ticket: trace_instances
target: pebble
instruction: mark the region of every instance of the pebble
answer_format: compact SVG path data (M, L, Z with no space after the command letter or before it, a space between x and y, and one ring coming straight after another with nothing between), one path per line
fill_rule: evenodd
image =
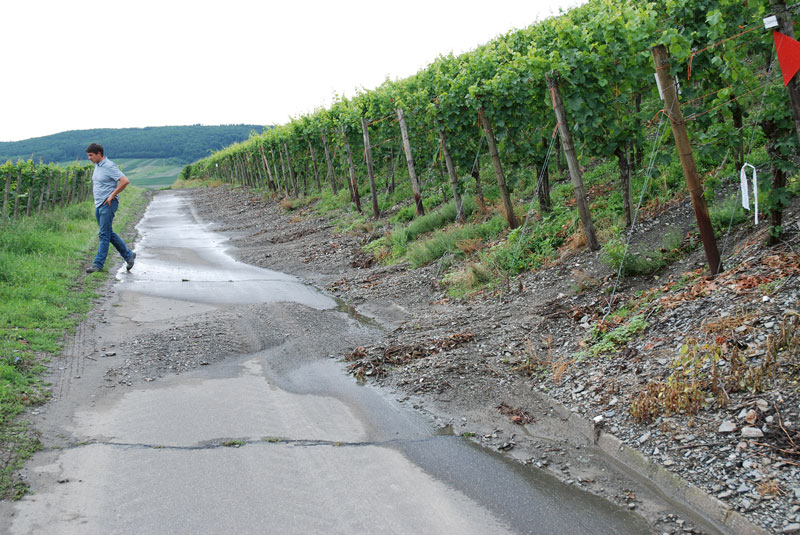
M760 438L764 436L763 431L755 427L746 426L741 429L741 436L747 438Z
M795 533L800 532L800 523L793 523L785 526L781 529L779 533Z
M722 422L718 429L718 433L730 433L735 431L737 427L735 423L731 421L727 420Z

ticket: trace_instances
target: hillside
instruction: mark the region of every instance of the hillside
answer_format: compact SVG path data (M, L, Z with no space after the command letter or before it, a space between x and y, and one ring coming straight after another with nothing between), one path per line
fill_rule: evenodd
M427 414L438 426L514 456L582 489L607 498L650 519L657 533L716 533L652 506L645 488L625 486L597 468L607 456L634 468L674 496L683 498L734 533L795 533L800 519L796 506L800 479L798 467L798 316L798 198L785 210L787 232L781 245L765 247L768 228L748 220L731 228L725 237L725 271L713 279L707 276L703 252L696 239L655 273L619 277L598 252L567 249L549 264L461 297L454 296L441 262L415 269L406 261L386 265L365 254L363 244L388 229L363 223L344 229L324 211L324 198L299 208L241 188L218 187L196 190L191 197L201 219L215 222L219 231L235 233L230 243L239 261L295 275L331 293L349 306L355 321L378 321L386 327L385 339L343 355L354 377L389 388L397 398ZM658 248L667 227L690 239L697 234L690 202L683 201L637 222L632 240L633 247ZM475 268L477 253L455 262Z
M116 161L120 159L174 159L176 165L190 163L226 146L248 139L252 131L259 133L265 128L259 125L228 125L214 126L193 125L185 126L76 130L13 142L0 142L0 161L23 159L48 162L66 162L85 159L84 149L92 142L103 144L107 154Z

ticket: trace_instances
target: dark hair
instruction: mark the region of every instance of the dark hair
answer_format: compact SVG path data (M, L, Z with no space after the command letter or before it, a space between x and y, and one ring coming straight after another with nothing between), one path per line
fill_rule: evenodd
M102 146L100 144L96 143L92 143L87 147L85 152L89 153L100 154L101 156L104 155L104 150Z

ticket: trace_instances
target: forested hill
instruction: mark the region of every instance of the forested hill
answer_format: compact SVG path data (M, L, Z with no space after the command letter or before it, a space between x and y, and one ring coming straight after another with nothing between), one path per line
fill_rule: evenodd
M85 148L92 142L100 143L105 149L106 154L113 158L141 158L162 159L171 158L184 163L191 163L227 146L247 139L252 131L260 133L264 130L264 126L240 124L236 125L206 126L201 125L106 129L73 130L47 136L12 142L0 142L0 162L20 159L49 162L62 162L86 159Z

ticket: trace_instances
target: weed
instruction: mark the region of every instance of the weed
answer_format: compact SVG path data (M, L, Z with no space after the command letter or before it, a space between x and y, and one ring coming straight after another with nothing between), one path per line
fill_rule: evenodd
M246 443L242 440L227 440L229 441L224 441L220 444L225 447L233 447L237 448L242 446Z
M611 353L626 345L637 334L645 330L649 324L641 314L632 317L626 322L612 329L607 329L607 324L599 324L592 329L592 338L597 341L589 347L588 352L591 356L595 356ZM626 308L616 312L618 318L624 317Z

